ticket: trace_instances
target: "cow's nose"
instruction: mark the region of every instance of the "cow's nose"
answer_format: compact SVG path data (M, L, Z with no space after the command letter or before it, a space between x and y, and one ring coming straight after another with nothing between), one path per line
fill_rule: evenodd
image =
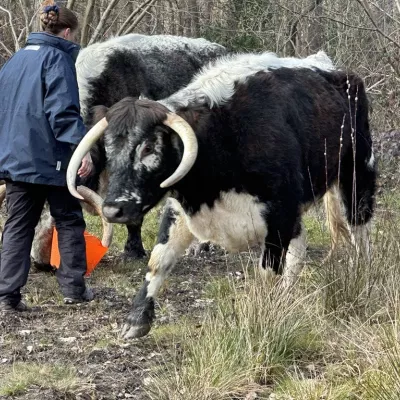
M103 214L106 219L110 222L113 222L123 216L122 208L121 208L117 206L108 205L104 205L103 208Z

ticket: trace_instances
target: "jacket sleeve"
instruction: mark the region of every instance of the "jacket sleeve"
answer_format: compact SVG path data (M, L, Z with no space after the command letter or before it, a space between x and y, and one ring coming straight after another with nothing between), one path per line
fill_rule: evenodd
M45 87L44 110L55 137L58 141L75 145L79 143L86 133L86 129L80 114L79 97L78 87L75 72L63 57L59 57L46 71L44 78Z

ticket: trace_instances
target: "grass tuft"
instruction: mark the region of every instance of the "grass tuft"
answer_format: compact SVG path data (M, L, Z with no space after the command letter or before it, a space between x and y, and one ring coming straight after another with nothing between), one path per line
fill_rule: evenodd
M32 386L36 386L42 389L52 389L64 393L72 393L76 391L91 390L91 384L83 379L79 378L74 367L58 364L43 364L18 362L13 364L11 370L5 373L0 379L0 395L7 396L16 396L25 392Z
M148 389L151 399L172 399L191 398L196 400L237 398L272 381L273 377L281 375L289 364L295 359L315 350L318 346L319 334L314 328L309 296L301 296L295 291L282 291L281 287L270 281L260 285L257 278L249 278L237 285L233 280L229 282L230 294L224 286L225 298L220 298L207 315L200 330L195 332L189 330L181 343L182 347L175 355L173 364L163 373L159 373L153 377L153 385ZM186 355L181 357L182 352Z

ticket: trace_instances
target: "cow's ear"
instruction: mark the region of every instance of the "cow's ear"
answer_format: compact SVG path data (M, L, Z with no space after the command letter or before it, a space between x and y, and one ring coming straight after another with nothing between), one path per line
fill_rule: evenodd
M194 128L196 127L199 121L202 114L201 110L193 109L188 109L178 114L185 120Z
M91 119L92 121L92 125L94 125L98 122L105 117L109 109L105 106L101 105L98 105L91 108L90 113L92 117Z

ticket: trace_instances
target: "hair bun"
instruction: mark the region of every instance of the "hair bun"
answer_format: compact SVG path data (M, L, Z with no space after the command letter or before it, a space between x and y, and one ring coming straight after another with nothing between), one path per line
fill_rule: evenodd
M51 6L46 6L43 10L41 15L40 18L41 21L44 26L49 26L49 29L50 28L56 25L58 21L59 15L59 7L56 5L49 5Z
M59 12L59 8L55 3L54 5L50 5L46 6L43 10L43 13L47 13L54 12L56 14L60 13Z

